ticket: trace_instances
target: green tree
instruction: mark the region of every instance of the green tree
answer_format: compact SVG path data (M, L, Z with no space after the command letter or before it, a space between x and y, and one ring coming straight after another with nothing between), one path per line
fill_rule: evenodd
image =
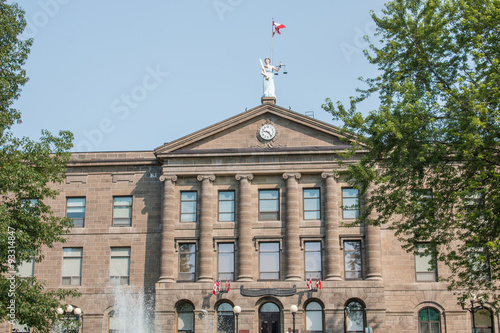
M366 83L366 89L358 89L358 97L351 97L349 106L327 99L323 107L336 120L341 120L346 136L356 142L347 157L362 149L367 151L358 163L350 165L348 169L352 182L365 194L369 187L373 192L364 213L357 221L389 226L403 243L403 248L414 252L417 242L428 241L438 252L438 261L443 262L451 269L451 275L444 279L462 302L471 291L482 296L497 307L499 303L500 223L500 114L499 110L500 98L500 0L395 0L388 2L381 14L372 16L377 26L376 40L365 53L367 59L379 69L380 76L361 80ZM364 116L357 106L371 96L378 97L381 106Z
M0 304L0 322L15 321L35 328L41 332L47 332L57 318L55 309L64 304L64 297L77 295L77 291L45 290L44 283L34 278L21 278L15 274L19 265L34 258L36 262L42 260L42 250L44 246L51 247L54 242L64 242L64 235L72 225L70 219L55 217L49 206L44 203L44 199L56 197L57 191L52 190L47 184L61 182L64 178L66 164L70 156L69 150L72 146L72 136L71 132L61 131L57 137L44 130L38 142L25 138L17 138L11 133L12 126L21 122L21 113L13 107L13 103L19 98L22 86L27 82L26 72L23 68L33 40L21 40L20 36L26 25L22 9L16 4L7 4L5 0L0 0L0 231Z

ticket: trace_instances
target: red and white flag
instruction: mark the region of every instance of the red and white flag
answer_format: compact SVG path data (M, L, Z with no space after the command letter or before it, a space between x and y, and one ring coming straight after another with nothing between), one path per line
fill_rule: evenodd
M221 284L220 278L217 283L217 292L220 292L220 288Z
M214 284L213 291L212 291L215 296L217 292L217 281L214 280Z
M226 280L226 287L228 293L230 290L230 284L231 280Z
M273 38L276 32L281 35L280 29L282 28L286 28L286 26L282 24L278 23L274 21L273 22Z
M307 286L309 290L312 290L312 280L311 277L307 283Z
M322 287L321 278L317 278L316 283L316 288L318 289L322 289Z

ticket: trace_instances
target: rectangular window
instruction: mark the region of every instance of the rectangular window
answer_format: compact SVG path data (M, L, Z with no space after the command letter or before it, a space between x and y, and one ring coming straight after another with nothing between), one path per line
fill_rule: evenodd
M66 285L77 286L81 285L82 261L83 248L64 248L63 258L62 279L62 285Z
M112 284L123 285L129 285L130 269L130 255L131 251L130 247L117 247L115 248L111 248L110 271L110 281Z
M280 280L280 246L279 242L267 242L265 243L260 243L260 279L265 280Z
M344 241L344 250L345 272L345 279L362 279L362 264L361 245L361 241Z
M131 226L132 212L132 207L133 197L114 197L113 221L113 226Z
M305 252L305 276L306 280L313 279L317 279L322 278L322 259L321 242L316 241L304 242Z
M320 219L320 189L303 189L304 203L304 219L308 220L313 219Z
M197 192L193 191L182 191L181 194L181 222L197 222Z
M218 221L235 221L235 191L219 191L219 204Z
M196 267L196 245L191 243L179 243L179 280L184 281L195 281Z
M432 249L429 243L420 243L415 246L415 263L416 277L416 281L436 281L436 270L434 266L433 268L433 263L435 263L435 253Z
M222 281L230 280L234 282L234 243L219 243L218 246L218 278Z
M471 274L471 279L477 281L487 281L491 280L490 266L489 262L488 253L484 248L475 247L469 247L468 252L469 270Z
M73 221L73 226L76 227L84 227L85 213L85 208L86 200L83 196L83 198L67 198L67 206L66 215L67 217L72 219Z
M320 193L318 188L310 188L308 189L304 189L304 220L318 220L322 217L320 213L321 211Z
M279 190L259 190L259 220L280 220L279 203Z
M18 275L21 277L30 277L34 276L34 265L35 261L33 257L32 259L26 262L20 263L22 264L18 266Z
M342 188L342 196L343 218L346 219L354 219L358 217L359 211L358 190L353 188Z

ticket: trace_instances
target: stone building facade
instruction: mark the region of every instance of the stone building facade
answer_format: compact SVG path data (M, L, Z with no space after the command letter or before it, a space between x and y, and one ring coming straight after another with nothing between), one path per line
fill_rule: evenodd
M456 304L456 299L435 276L446 274L445 267L438 266L436 271L427 271L429 258L405 252L390 230L385 227L364 226L348 228L342 224L353 220L364 201L348 183L337 160L338 154L348 148L336 127L278 106L273 98L262 98L262 105L150 151L126 152L74 153L69 164L65 183L56 186L61 195L49 204L58 215L75 217L75 226L64 243L45 250L45 260L34 265L34 274L47 282L47 288L78 288L83 296L70 300L71 305L83 310L82 332L234 332L237 328L240 333L283 333L295 325L296 332L471 332L471 315ZM498 332L498 318L483 311L483 317L476 317L483 332ZM134 317L117 299L126 295L131 301L133 313L149 313L150 327L136 318L131 322L125 317ZM4 325L0 332L10 332L10 325ZM237 316L232 313L237 306L241 311ZM139 323L143 328L130 328Z

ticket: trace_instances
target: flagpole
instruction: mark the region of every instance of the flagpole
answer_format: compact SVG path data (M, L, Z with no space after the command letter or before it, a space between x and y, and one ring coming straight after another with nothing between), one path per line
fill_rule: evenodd
M272 67L273 61L273 48L274 32L274 18L272 18L272 32L271 45L271 49L270 64Z

